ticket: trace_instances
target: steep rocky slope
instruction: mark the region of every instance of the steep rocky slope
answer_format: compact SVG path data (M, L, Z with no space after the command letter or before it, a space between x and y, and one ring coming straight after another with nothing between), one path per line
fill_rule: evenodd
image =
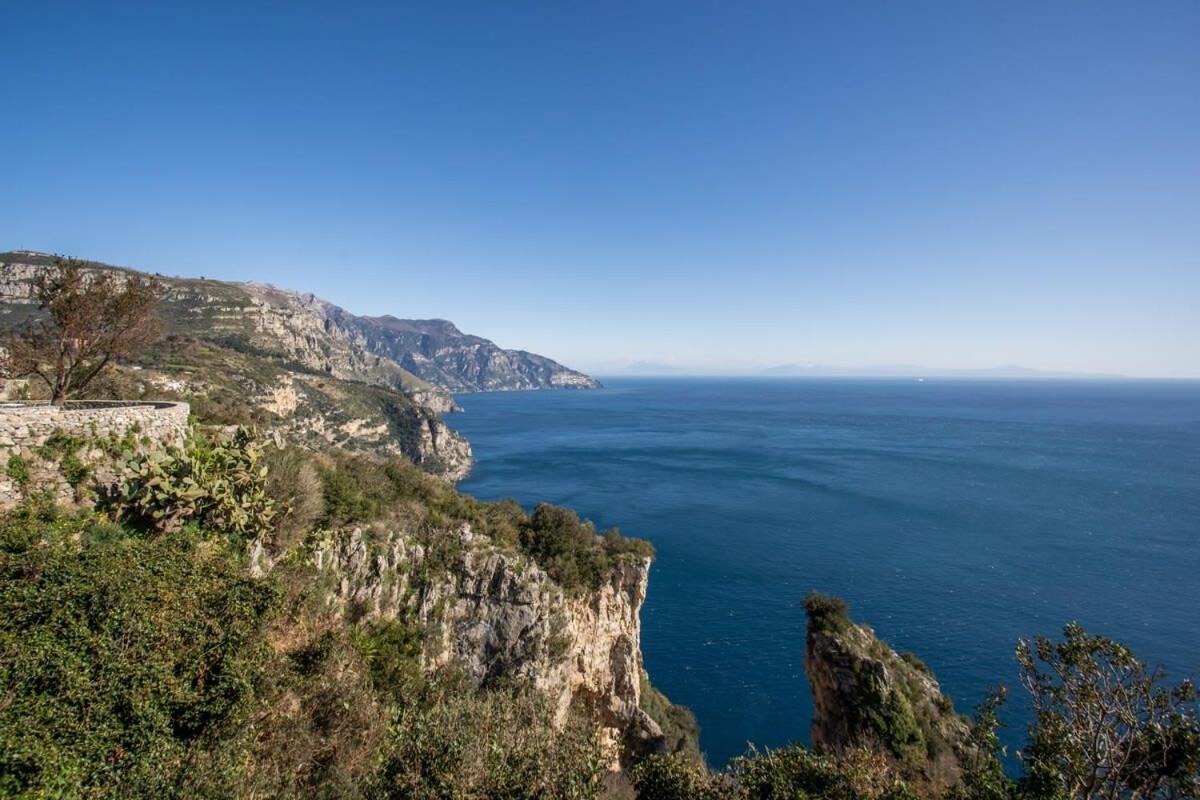
M454 481L465 476L473 463L469 442L447 426L435 411L408 394L357 381L343 380L301 369L275 359L192 338L171 336L160 342L134 364L122 366L91 389L92 396L107 397L186 400L199 418L211 424L251 425L270 437L316 449L335 447L347 450L404 456L431 473Z
M641 686L644 673L640 644L640 611L647 590L649 559L630 557L619 560L596 589L569 595L528 557L499 548L465 524L436 534L442 539L433 547L402 531L379 532L357 529L330 536L313 549L312 559L330 581L329 604L347 618L361 621L403 619L431 632L422 655L427 670L453 665L463 669L475 685L485 687L502 682L527 684L548 698L560 723L573 712L596 723L610 768L617 769L635 755L662 748L663 731L641 708ZM434 548L455 554L440 565L430 551Z
M311 294L303 294L263 284L159 276L168 289L160 308L171 332L286 359L309 370L404 391L440 413L453 409L447 392L598 386L597 381L541 356L521 351L502 350L487 339L462 334L449 322L360 317ZM45 254L19 251L0 254L0 313L6 324L18 323L26 313L31 278L55 259ZM127 269L91 262L92 268L132 272Z
M883 753L910 785L934 796L962 781L965 766L974 755L969 721L956 713L950 700L943 694L933 673L912 654L898 654L875 636L871 628L850 621L844 601L815 594L806 601L808 620L805 666L812 692L815 712L811 732L812 744L817 751L837 755L863 748Z
M339 324L355 335L357 341L368 351L394 360L410 372L433 384L458 392L553 388L597 388L600 384L591 377L569 369L546 357L520 350L503 350L487 339L462 333L452 322L437 319L427 320L399 319L392 317L338 317Z

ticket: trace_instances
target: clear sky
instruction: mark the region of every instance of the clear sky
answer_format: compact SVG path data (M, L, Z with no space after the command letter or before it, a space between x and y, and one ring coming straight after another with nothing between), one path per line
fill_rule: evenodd
M0 135L0 247L60 252L170 273L259 280L317 293L358 313L450 318L469 331L600 372L628 360L737 368L793 362L987 367L1003 364L1139 375L1200 376L1200 2L960 2L442 2L0 2L5 44Z

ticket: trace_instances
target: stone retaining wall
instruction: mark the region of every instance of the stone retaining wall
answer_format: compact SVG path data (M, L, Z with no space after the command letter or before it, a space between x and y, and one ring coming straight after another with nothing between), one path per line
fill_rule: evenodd
M182 445L188 428L189 408L188 403L80 401L62 407L40 404L0 402L0 509L10 507L19 501L29 487L49 490L60 503L80 501L99 484L111 483L119 478L119 457L110 451L118 443L127 451L124 455ZM74 460L88 470L88 486L81 486L82 481L71 482L71 469L63 469L62 458L53 464L44 451L46 443L56 435L78 441L81 445L73 452Z

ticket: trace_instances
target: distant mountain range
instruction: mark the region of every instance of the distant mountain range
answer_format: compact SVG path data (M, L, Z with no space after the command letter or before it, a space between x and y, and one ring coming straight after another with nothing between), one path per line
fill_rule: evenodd
M811 363L807 364L784 364L766 368L746 367L729 368L688 366L657 362L638 361L625 364L608 366L597 370L600 374L650 377L657 376L823 377L906 378L1045 379L1122 379L1128 376L1103 373L1086 373L1056 370L1047 370L1011 365L988 368L936 368L913 365L837 366Z
M914 365L885 365L861 367L841 367L811 364L807 365L787 364L761 370L760 374L773 376L856 377L967 378L994 379L1070 379L1119 379L1126 376L1101 373L1084 373L1067 371L1038 369L1014 365L1008 365L989 368L933 368Z

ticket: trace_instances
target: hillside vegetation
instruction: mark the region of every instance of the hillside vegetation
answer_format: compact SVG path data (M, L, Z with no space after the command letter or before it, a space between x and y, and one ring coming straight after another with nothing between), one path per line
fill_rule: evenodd
M205 468L163 468L153 488L137 487L94 511L65 511L32 499L0 520L0 743L0 794L11 796L104 797L598 797L606 767L591 722L580 712L561 720L536 686L515 676L479 688L452 663L431 670L426 657L435 632L413 614L385 620L347 617L329 602L329 578L308 555L329 532L354 527L415 530L425 552L439 554L414 565L413 582L431 584L453 579L463 557L446 531L467 524L492 546L541 566L571 594L591 593L614 564L628 558L639 564L652 554L647 544L612 532L602 537L567 510L542 505L530 515L512 503L481 503L407 462L345 453L319 454L270 446L265 474L251 458L203 455ZM250 508L245 526L216 505L223 497L252 497L262 492L270 514ZM213 453L215 448L262 447L251 439L229 440L198 434L188 452ZM271 569L255 578L250 558L260 541L274 557Z

